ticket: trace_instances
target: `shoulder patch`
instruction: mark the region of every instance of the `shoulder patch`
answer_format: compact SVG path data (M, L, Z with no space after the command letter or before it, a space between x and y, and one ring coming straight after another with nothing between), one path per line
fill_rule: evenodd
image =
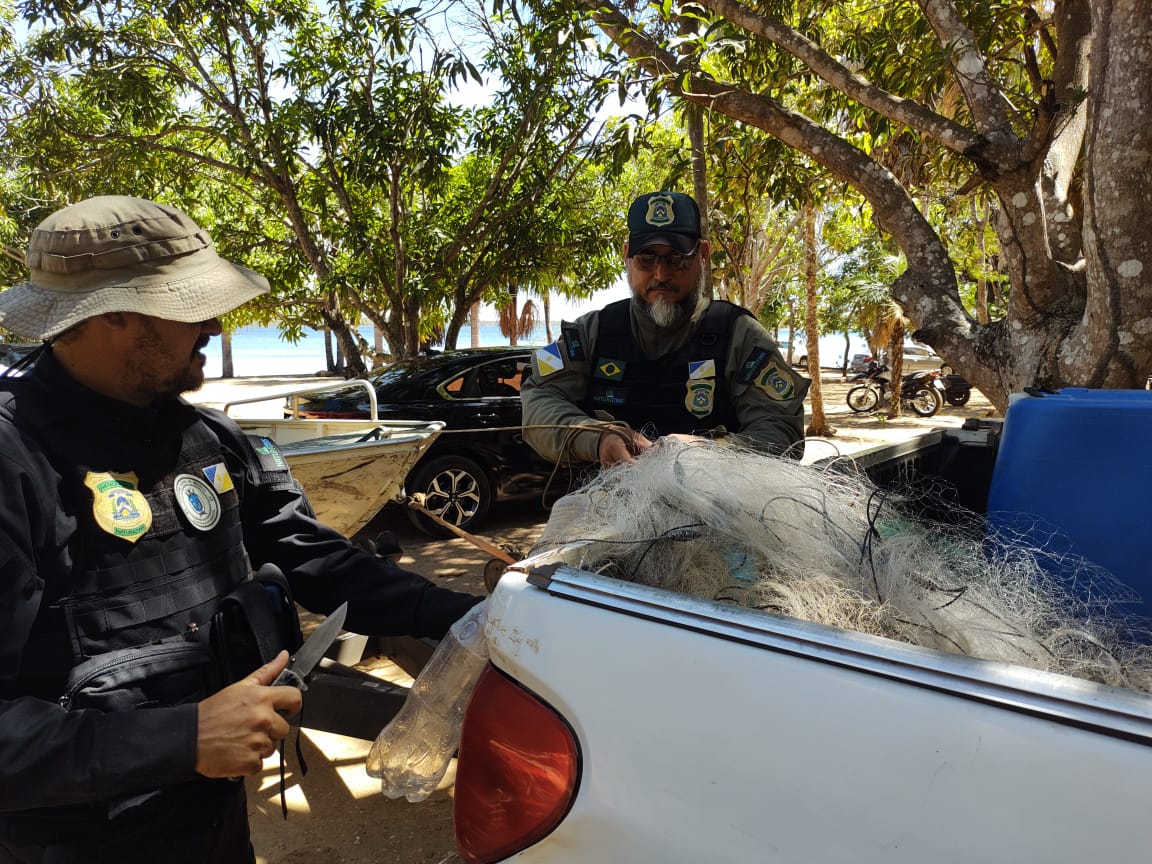
M770 355L770 351L762 347L755 347L750 352L748 356L743 363L739 374L737 378L737 384L746 385L752 382L758 375Z
M546 377L563 369L565 364L558 343L554 342L537 350L534 355L537 369L541 377Z
M264 473L288 470L288 465L279 448L273 440L264 436L249 435L248 438L259 460L261 471Z
M765 366L756 379L756 386L774 400L781 401L789 401L797 394L796 386L790 370L782 371L774 361Z
M562 327L561 331L565 346L568 359L574 361L582 361L586 359L584 348L578 328L574 327Z

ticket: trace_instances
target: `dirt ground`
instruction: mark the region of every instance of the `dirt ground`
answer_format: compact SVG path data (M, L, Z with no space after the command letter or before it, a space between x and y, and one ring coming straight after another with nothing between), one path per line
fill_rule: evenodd
M418 805L382 798L377 781L368 778L363 768L370 741L305 730L299 742L310 771L302 777L292 745L286 747L288 820L282 820L279 787L279 764L275 756L267 761L262 772L247 781L253 841L261 864L342 864L414 864L419 861L446 864L459 860L454 850L451 813L451 772L440 790ZM946 406L937 417L887 420L879 415L853 415L844 403L848 386L837 376L826 374L821 379L826 416L836 435L808 441L805 461L904 440L924 431L944 426L958 426L968 417L992 416L991 404L977 392L965 408ZM384 529L393 532L405 553L399 563L447 587L483 595L482 568L490 557L462 539L433 540L413 530L403 512L386 509L355 538L371 538ZM498 507L482 533L487 540L528 550L545 523L545 514L536 502L512 502ZM282 392L300 379L264 379L210 380L193 400L220 407L225 401L263 392ZM402 684L411 681L388 662L367 663L371 671Z

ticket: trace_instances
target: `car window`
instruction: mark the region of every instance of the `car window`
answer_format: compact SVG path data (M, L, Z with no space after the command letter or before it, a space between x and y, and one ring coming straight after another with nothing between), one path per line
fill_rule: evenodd
M526 370L530 362L530 355L506 357L486 362L460 373L440 385L437 389L444 398L453 399L462 399L518 397Z
M485 398L519 396L523 366L518 364L514 358L491 362L480 366L477 370L477 385L480 396Z
M463 398L466 379L470 373L466 372L459 375L442 385L442 390L452 398Z

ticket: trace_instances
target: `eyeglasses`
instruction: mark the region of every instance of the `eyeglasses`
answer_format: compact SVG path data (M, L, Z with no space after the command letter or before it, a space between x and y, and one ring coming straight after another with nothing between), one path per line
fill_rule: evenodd
M676 272L687 270L691 261L698 254L699 244L690 253L678 253L660 254L644 252L634 254L629 256L638 270L645 272L654 272L661 261L670 270Z

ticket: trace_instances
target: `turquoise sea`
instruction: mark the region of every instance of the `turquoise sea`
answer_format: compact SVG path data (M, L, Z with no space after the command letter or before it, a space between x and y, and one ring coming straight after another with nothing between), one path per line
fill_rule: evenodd
M234 372L237 377L276 375L307 375L323 371L326 367L324 334L319 331L307 330L305 337L295 343L285 341L275 327L248 326L234 331L232 341ZM205 374L208 378L220 378L222 367L222 357L219 337L212 339L204 352L207 358ZM480 346L508 345L508 340L500 332L498 324L482 322L480 328ZM544 326L540 325L529 338L519 340L520 345L542 345L548 342ZM471 346L471 327L465 326L460 332L456 347L466 348ZM358 329L370 347L374 344L373 328L369 326ZM553 324L554 335L558 335L558 321Z

